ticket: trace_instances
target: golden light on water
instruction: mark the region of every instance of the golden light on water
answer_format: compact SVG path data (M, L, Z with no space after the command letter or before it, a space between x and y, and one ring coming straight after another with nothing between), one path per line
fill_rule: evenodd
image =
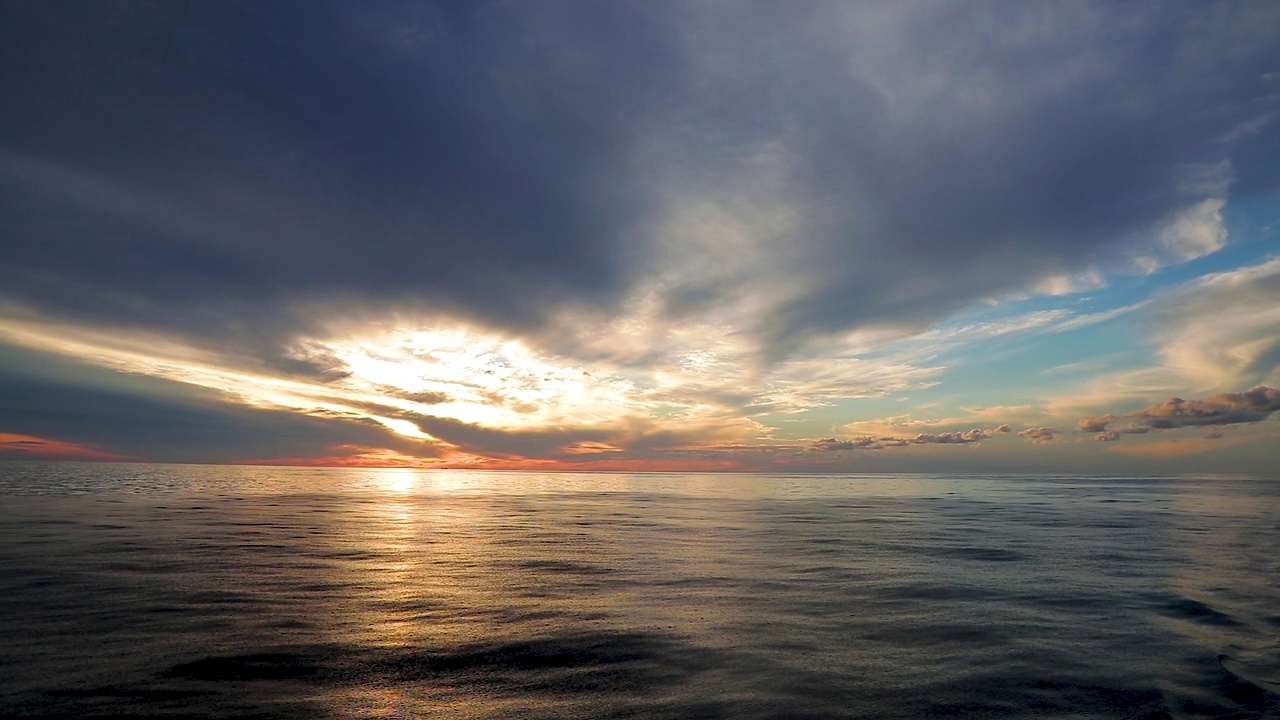
M417 484L418 474L414 469L393 468L385 470L383 475L378 478L382 487L396 493L405 494L414 490Z

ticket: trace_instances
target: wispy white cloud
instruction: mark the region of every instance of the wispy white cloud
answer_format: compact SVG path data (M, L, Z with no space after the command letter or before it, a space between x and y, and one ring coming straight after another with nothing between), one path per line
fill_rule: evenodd
M1256 383L1280 384L1280 257L1255 266L1209 275L1162 299L1153 309L1153 317L1158 324L1155 335L1162 364L1186 377L1194 388L1223 389Z
M1222 215L1222 210L1226 202L1223 197L1212 197L1177 213L1158 233L1157 245L1172 262L1186 262L1218 251L1227 244L1228 234ZM1145 269L1154 263L1159 263L1159 256L1140 260Z
M1159 398L1173 395L1224 392L1255 385L1280 386L1280 257L1238 269L1206 275L1132 305L1100 313L1104 316L1132 315L1137 326L1146 329L1147 335L1134 338L1140 343L1151 343L1156 364L1094 376L1065 392L1046 397L1043 404L1050 413L1065 416L1134 410Z

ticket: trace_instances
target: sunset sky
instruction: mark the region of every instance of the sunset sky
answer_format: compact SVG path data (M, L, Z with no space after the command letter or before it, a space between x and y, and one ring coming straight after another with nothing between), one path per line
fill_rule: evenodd
M537 2L8 2L0 12L0 457L274 464L669 471L1274 472L1280 462L1280 2Z

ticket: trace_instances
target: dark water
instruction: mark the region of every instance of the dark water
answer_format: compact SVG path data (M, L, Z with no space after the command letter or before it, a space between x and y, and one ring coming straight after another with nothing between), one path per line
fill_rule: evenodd
M582 475L0 463L0 714L7 717L876 718L1280 718L1280 488L1276 479L1239 477L1133 478L884 476Z

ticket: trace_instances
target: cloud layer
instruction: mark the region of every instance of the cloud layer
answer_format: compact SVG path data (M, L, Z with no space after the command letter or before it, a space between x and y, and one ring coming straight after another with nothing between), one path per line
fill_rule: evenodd
M657 288L663 312L675 317L745 302L764 314L738 321L776 356L810 333L889 323L922 326L960 304L1108 262L1185 260L1222 244L1217 211L1229 190L1234 155L1274 137L1259 131L1276 106L1277 10L1273 5L988 4L956 9L903 5L611 3L591 8L555 3L493 8L390 3L346 7L245 3L164 7L122 2L60 13L55 5L11 8L0 79L6 96L28 109L4 118L0 179L6 185L7 295L52 312L116 323L146 323L273 348L337 297L361 307L392 304L425 307L527 332L563 303L618 304L642 288Z
M1097 433L1096 439L1103 441L1115 441L1123 434L1143 434L1151 430L1166 430L1202 426L1223 426L1264 421L1280 409L1280 390L1264 386L1258 386L1244 392L1222 393L1199 400L1186 400L1176 397L1137 411L1120 415L1088 416L1078 422L1080 432Z
M840 441L835 408L940 388L950 351L1112 317L1057 308L948 327L939 325L978 304L1103 289L1116 274L1141 275L1206 256L1228 245L1228 204L1280 190L1280 141L1272 120L1280 109L1280 7L1275 4L972 3L962 7L898 3L640 2L436 3L384 1L339 6L299 2L174 4L127 0L100 4L21 3L6 8L0 45L0 94L21 111L0 114L0 343L79 364L35 396L0 407L0 422L48 424L26 432L84 442L71 389L105 393L101 368L151 379L144 402L117 400L149 428L162 409L193 408L192 433L244 443L234 424L299 420L278 449L254 446L253 458L288 458L344 447L349 458L574 459L689 453L716 463L772 441L775 453L977 443L992 438L995 417ZM1207 392L1276 381L1275 263L1213 277L1151 306L1163 362ZM34 372L17 353L0 360L0 383L19 388ZM1049 419L1018 418L1022 437L1044 445L1060 440ZM1101 435L1155 427L1153 417L1125 417L1132 424L1092 423ZM786 418L825 412L809 429L775 438ZM1212 314L1224 301L1242 310L1227 322Z

